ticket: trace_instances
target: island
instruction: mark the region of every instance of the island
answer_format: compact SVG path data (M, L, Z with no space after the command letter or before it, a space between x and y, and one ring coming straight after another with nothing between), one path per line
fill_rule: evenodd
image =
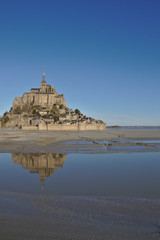
M63 94L58 94L53 86L46 83L45 77L45 73L43 70L43 75L40 88L31 88L30 93L26 92L20 97L15 97L13 104L9 112L5 112L3 116L2 116L0 120L1 124L0 124L2 128L7 128L27 130L75 130L73 131L82 130L106 130L106 124L101 120L96 120L81 113L79 109L74 110L67 107L66 101Z

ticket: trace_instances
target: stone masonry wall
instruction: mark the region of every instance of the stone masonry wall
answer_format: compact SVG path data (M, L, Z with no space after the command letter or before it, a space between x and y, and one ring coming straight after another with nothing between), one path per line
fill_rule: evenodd
M59 131L67 131L65 130L73 131L77 131L81 130L79 131L96 130L104 130L106 129L106 125L104 124L89 124L81 123L79 124L74 124L70 125L66 124L39 124L39 127L31 126L22 126L22 130L42 130Z
M18 106L22 107L27 104L40 105L43 107L47 107L52 108L53 104L60 104L58 105L64 104L62 105L66 106L66 102L63 96L62 95L54 94L46 93L48 94L39 93L41 94L31 93L23 93L25 94L21 97L16 97L13 102L13 108L16 108Z

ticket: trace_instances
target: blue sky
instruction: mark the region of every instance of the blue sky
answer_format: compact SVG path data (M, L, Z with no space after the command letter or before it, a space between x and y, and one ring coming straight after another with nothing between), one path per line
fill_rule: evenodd
M21 96L24 92L28 92L33 87L39 87L42 77L43 65L45 65L47 83L53 85L59 93L63 93L67 102L68 107L80 109L82 113L103 120L110 125L160 125L160 113L159 109L160 101L160 32L159 28L160 24L160 0L154 0L44 0L46 1L38 0L27 1L13 0L1 1L0 8L0 82L1 86L0 97L0 115L11 108L14 96Z

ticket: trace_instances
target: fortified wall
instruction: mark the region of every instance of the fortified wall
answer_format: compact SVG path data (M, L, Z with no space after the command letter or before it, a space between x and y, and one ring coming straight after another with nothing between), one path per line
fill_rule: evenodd
M80 131L99 130L106 130L106 124L102 123L92 124L81 123L77 123L75 124L40 124L37 126L22 126L22 130L42 130L59 131L66 131L64 130L73 131L77 131L82 130Z

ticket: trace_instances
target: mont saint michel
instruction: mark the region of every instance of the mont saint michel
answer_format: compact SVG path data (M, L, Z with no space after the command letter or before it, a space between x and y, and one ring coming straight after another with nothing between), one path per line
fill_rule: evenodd
M31 88L30 93L26 92L20 97L15 97L13 104L9 112L5 112L1 120L1 126L8 128L15 128L25 130L106 130L106 124L101 120L96 120L90 117L88 117L81 113L79 109L72 110L67 107L67 104L63 94L58 94L53 86L46 83L45 76L45 72L43 72L42 80L41 83L40 88Z

